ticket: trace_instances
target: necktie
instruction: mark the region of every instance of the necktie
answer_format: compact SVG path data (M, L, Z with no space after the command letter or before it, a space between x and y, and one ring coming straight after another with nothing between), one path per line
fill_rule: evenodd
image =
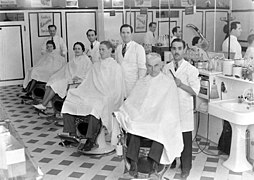
M178 62L175 62L175 71L177 71L177 70L179 66L178 67Z
M123 58L126 52L126 48L127 44L124 44L122 50L122 52Z
M153 37L155 37L155 34L153 32Z
M92 50L93 48L93 44L92 42L90 46L91 48Z
M51 37L51 40L54 41L53 37Z

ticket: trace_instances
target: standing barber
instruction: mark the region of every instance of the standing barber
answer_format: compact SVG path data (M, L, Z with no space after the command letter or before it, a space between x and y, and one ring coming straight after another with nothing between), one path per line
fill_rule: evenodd
M195 96L199 93L200 87L200 82L198 77L199 73L198 69L193 66L183 58L185 50L185 42L182 40L177 38L172 41L171 47L171 51L173 55L174 60L169 63L165 65L163 71L167 74L173 74L175 78L175 82L177 86L179 99L180 117L182 134L183 136L184 148L181 154L181 159L180 157L181 165L181 178L186 179L189 175L192 165L192 132L194 129L194 117L193 96Z

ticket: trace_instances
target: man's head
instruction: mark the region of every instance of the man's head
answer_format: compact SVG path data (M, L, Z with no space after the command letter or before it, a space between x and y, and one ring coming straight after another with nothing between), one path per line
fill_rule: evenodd
M122 39L124 43L127 43L131 41L132 40L132 36L133 30L132 26L131 26L127 24L123 24L120 28L120 34Z
M92 44L97 38L97 32L95 30L91 29L89 29L86 33L88 39Z
M177 38L173 40L171 44L171 50L173 57L175 61L179 61L184 57L185 49L185 42L182 40Z
M151 32L155 32L156 31L157 23L156 22L153 22L149 23L149 28Z
M247 39L249 46L250 46L254 47L254 34L250 34Z
M54 25L49 25L48 27L48 31L51 37L54 37L56 34L57 27Z
M241 35L242 30L240 22L236 21L234 22L232 22L231 25L231 29L230 34L235 36L238 37Z
M177 26L172 29L172 34L178 38L182 38L181 37L182 32L179 26Z
M146 56L147 61L146 62L147 70L150 76L155 77L160 73L162 66L161 56L159 54L155 53L150 53Z

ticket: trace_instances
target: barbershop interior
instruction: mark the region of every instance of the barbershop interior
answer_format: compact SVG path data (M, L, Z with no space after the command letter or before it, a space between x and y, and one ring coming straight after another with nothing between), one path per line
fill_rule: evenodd
M76 180L127 180L131 179L158 180L254 180L254 0L0 0L0 180Z

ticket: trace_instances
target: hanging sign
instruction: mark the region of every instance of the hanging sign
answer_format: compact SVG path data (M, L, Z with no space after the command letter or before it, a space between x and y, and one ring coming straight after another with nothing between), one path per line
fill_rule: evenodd
M112 0L112 7L124 7L124 0Z
M78 0L66 0L66 7L78 7Z
M31 7L52 7L52 0L31 0Z
M0 0L0 5L4 5L2 6L9 5L16 5L17 4L16 0Z
M141 7L140 10L140 14L145 14L146 16L148 9L149 8L145 8Z

